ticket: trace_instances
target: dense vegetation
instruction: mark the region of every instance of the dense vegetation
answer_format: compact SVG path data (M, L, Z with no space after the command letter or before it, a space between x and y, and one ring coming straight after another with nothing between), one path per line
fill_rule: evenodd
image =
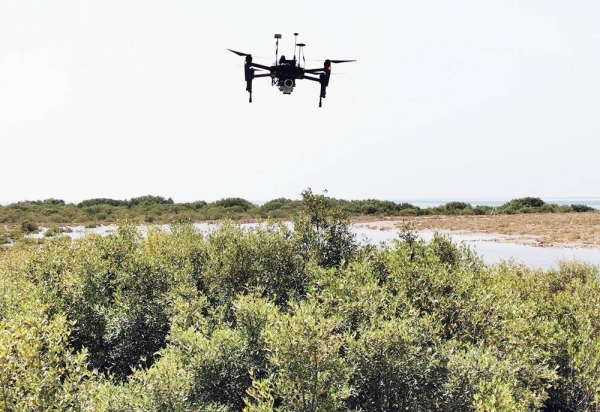
M103 224L115 223L120 220L129 220L139 223L170 223L183 220L197 221L210 221L228 219L240 221L270 218L290 219L299 212L302 206L302 201L280 198L269 201L259 206L241 198L228 198L209 203L202 201L183 203L176 203L170 198L166 199L159 196L144 196L127 200L119 200L102 198L85 200L78 204L67 204L63 200L49 199L38 201L23 201L0 207L0 224L4 224L4 228L0 228L0 245L23 234L36 232L43 226L51 228L49 235L53 235L67 226L84 224L91 227ZM440 206L423 209L408 203L398 203L373 199L348 201L328 197L324 197L327 206L338 209L351 216L410 216L455 214L472 215L530 213L583 212L596 210L585 205L564 205L548 204L538 198L529 197L512 200L499 207L483 206L475 206L462 202L450 202Z
M540 271L508 263L488 267L467 248L457 246L442 235L425 244L408 227L391 247L358 245L350 230L348 221L325 197L305 191L293 231L276 222L247 229L226 222L209 234L201 234L184 221L173 225L169 232L151 228L143 237L133 224L122 223L116 233L105 236L91 235L76 241L58 235L38 245L24 240L0 250L0 411L50 410L123 411L433 411L565 411L600 410L600 274L597 266L564 262L557 270Z

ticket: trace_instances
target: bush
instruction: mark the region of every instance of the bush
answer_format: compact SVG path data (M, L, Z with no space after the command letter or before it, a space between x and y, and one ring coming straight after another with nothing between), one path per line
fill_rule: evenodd
M50 227L44 232L44 236L47 237L53 237L61 234L64 231L60 228L55 226L51 227Z
M347 337L336 331L336 320L325 317L313 303L304 303L293 307L292 313L277 316L272 326L265 331L265 340L269 349L268 354L269 360L273 367L273 391L277 398L281 399L283 408L296 411L338 411L351 393L348 383L352 369L346 358L339 355L345 345Z
M0 229L0 245L4 245L10 243L11 241L11 235L9 231L2 229Z
M495 208L491 206L480 205L473 207L473 213L476 215L489 215L493 213Z
M586 205L576 204L572 204L570 207L573 212L581 213L582 212L587 212L593 211L597 210L593 208Z
M132 198L127 202L127 206L131 208L132 207L140 205L141 206L147 206L159 204L175 204L171 197L167 199L161 196L157 196L147 195L139 197Z
M246 228L228 222L205 236L184 219L165 232L156 227L142 233L130 222L122 222L115 234L87 236L75 241L59 236L37 243L20 242L0 250L0 410L199 411L232 411L263 412L275 410L327 411L436 410L444 411L491 410L597 410L600 400L600 268L590 265L562 262L557 270L539 271L509 262L487 267L471 250L437 234L430 242L421 241L407 225L398 240L382 246L361 246L350 236L347 220L335 200L304 191L302 209L295 221L295 232L282 224L267 223ZM186 218L191 209L181 207L177 216Z
M230 302L239 292L262 290L264 295L276 300L278 304L285 305L290 298L303 296L308 281L304 270L305 262L301 257L302 250L296 242L292 241L293 233L283 225L272 225L260 226L248 231L230 224L224 224L208 236L206 243L208 257L204 264L205 271L203 282L211 299L223 303Z
M0 409L4 411L31 410L53 410L64 409L77 410L90 409L95 391L96 375L86 368L86 351L77 352L68 345L68 337L73 324L63 313L54 313L43 301L48 297L45 289L34 284L25 277L26 269L29 260L32 256L31 249L18 244L0 255L0 338Z
M220 329L213 332L210 338L202 336L193 336L192 350L187 359L192 375L192 385L190 397L190 403L205 406L211 403L225 405L232 410L242 410L245 389L249 387L251 383L249 372L251 368L250 359L245 340L239 332L229 329Z
M450 203L446 203L443 207L447 213L453 213L467 209L471 209L472 208L470 204L463 202L448 202Z
M127 202L128 201L103 198L97 198L85 200L76 205L80 208L87 207L98 205L123 206L127 206Z
M267 202L260 206L261 211L265 213L265 214L269 214L269 213L280 209L292 202L292 200L284 198L279 198Z
M26 220L22 222L20 227L22 232L26 234L28 234L36 232L40 229L39 228L37 224L29 220Z
M316 258L319 264L329 268L339 266L350 261L357 248L355 236L350 229L350 222L347 216L341 210L328 207L328 202L324 195L315 195L309 189L303 192L303 210L294 220L294 235L306 256L312 255Z
M226 208L239 207L240 211L244 211L245 212L251 209L256 207L255 205L248 201L244 199L240 198L227 198L214 202L214 206Z
M546 205L544 201L540 198L528 197L520 198L514 199L506 203L498 208L499 212L508 214L521 213L535 212L540 211L541 208Z
M391 320L379 320L371 324L365 323L359 331L357 339L350 342L348 358L354 367L354 374L352 378L355 394L350 404L353 408L370 411L421 410L436 410L435 399L441 396L443 378L442 371L441 358L430 333L426 318L420 321L415 318L406 320L396 318Z
M197 202L188 203L187 205L193 209L198 210L203 208L207 206L207 202L203 201L195 201Z

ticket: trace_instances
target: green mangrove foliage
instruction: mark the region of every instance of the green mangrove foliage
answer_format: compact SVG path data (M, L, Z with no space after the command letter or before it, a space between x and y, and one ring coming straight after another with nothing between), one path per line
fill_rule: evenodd
M105 236L93 235L74 241L59 235L38 245L22 241L0 250L0 411L47 410L96 411L399 411L600 411L600 274L597 266L562 262L557 269L541 271L510 263L487 266L469 249L437 234L431 242L419 241L407 227L390 246L359 245L350 232L347 217L328 198L305 190L294 230L278 222L243 228L227 221L209 233L200 233L186 220L173 224L168 232L154 227L141 234L133 223L121 223L117 232ZM229 205L251 207L235 198Z
M182 220L199 221L207 221L229 219L239 221L270 218L287 219L296 217L303 207L303 200L293 200L280 198L269 201L259 206L241 198L227 198L209 203L202 201L183 203L176 203L170 198L149 195L125 200L120 200L100 198L85 200L77 204L66 203L62 200L52 199L19 202L0 207L0 224L11 227L17 236L37 232L41 226L47 227L52 226L59 228L69 225L84 224L90 226L113 223L123 220L129 220L139 223L170 223ZM586 205L559 206L545 203L542 199L529 197L518 199L514 199L499 207L483 206L475 206L462 202L451 202L435 207L421 208L408 203L398 203L373 199L349 201L322 196L327 207L339 210L350 216L409 216L454 214L477 215L497 213L502 214L529 213L584 212L596 210Z

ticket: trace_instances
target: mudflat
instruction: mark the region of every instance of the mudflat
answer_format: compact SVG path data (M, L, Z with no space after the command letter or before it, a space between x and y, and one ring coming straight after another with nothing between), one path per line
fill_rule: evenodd
M436 230L442 233L471 234L485 233L498 235L496 241L524 244L543 247L569 247L600 248L600 211L596 212L574 213L539 213L508 215L450 215L391 217L387 218L375 217L359 217L351 220L357 224L363 224L374 229L387 230L394 228L411 227L417 230Z

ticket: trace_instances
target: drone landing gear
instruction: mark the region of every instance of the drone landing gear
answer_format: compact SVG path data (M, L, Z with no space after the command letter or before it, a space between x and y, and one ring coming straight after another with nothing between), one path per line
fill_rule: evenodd
M321 73L319 78L319 82L321 87L320 92L319 107L322 107L322 98L326 98L326 90L328 83L328 78L326 74L325 73Z
M322 107L322 99L327 97L326 96L326 90L328 83L328 79L325 73L323 73L317 78L305 75L303 78L307 80L308 80L320 83L320 90L319 107Z
M326 98L325 89L326 86L322 86L319 102L319 107L322 107L322 99L325 98Z
M249 103L252 103L252 81L254 78L263 77L267 77L271 75L269 74L255 74L255 69L252 68L248 70L248 75L246 78L247 85L246 89L249 93Z
M247 72L246 79L247 85L246 89L249 93L249 103L252 103L252 81L255 75L254 74L254 69L250 68Z

